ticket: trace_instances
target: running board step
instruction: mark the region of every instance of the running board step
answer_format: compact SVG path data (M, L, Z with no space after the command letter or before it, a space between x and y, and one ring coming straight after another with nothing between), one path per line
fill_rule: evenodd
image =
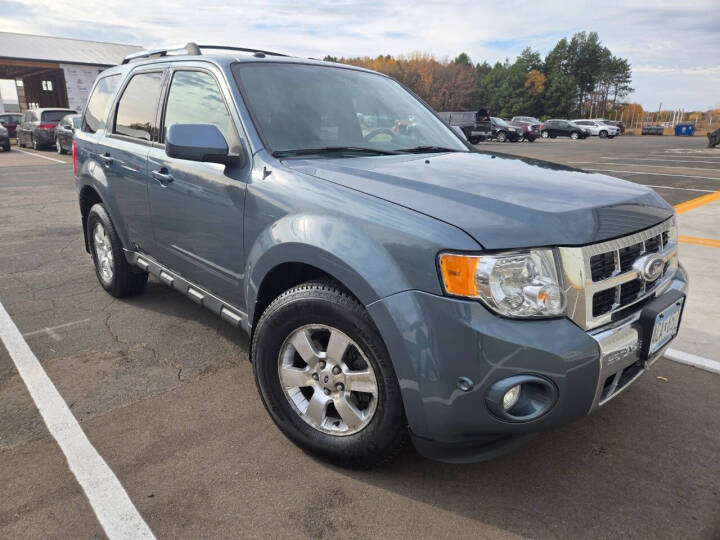
M189 281L165 267L150 257L133 251L125 250L125 256L129 263L153 275L165 284L184 294L196 303L207 308L234 326L249 331L247 314L227 302Z

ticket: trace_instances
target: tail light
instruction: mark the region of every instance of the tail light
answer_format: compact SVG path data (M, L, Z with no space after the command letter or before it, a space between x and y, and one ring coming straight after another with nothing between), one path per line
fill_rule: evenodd
M52 123L42 123L44 124L39 124L37 127L40 129L52 129L56 127L56 124Z
M73 139L72 144L72 155L73 175L75 176L77 175L76 156L76 143Z

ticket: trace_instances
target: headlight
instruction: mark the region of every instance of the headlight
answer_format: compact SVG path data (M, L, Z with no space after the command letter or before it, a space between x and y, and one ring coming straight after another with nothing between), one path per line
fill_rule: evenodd
M461 254L444 253L439 256L440 273L446 294L479 299L492 310L504 316L517 317L549 317L563 315L565 311L565 297L560 280L554 251L550 249L534 249L523 251L517 251L477 256Z

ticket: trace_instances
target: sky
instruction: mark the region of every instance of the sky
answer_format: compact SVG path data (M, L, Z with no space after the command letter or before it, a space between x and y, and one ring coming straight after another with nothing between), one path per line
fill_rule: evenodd
M720 0L625 0L585 1L531 0L418 2L399 0L325 0L319 1L245 0L241 2L210 0L143 0L61 1L55 0L0 0L0 30L149 46L184 44L189 41L267 49L305 57L398 55L420 51L451 58L466 51L474 62L513 60L526 46L545 54L562 38L579 31L597 31L602 42L616 55L628 59L632 66L634 93L627 99L638 102L647 110L682 108L686 110L720 108Z

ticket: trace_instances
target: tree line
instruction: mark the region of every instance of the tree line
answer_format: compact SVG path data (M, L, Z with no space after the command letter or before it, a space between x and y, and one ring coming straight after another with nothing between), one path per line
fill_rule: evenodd
M494 115L506 117L521 115L564 118L589 116L604 117L619 110L625 97L634 90L631 86L632 71L628 60L617 57L603 45L595 32L578 32L570 38L562 38L543 59L540 53L529 48L524 49L514 62L474 63L465 52L452 59L437 59L432 54L416 53L395 57L391 56L338 58L326 55L325 60L355 65L384 73L398 80L416 93L438 111L454 111L490 109Z

